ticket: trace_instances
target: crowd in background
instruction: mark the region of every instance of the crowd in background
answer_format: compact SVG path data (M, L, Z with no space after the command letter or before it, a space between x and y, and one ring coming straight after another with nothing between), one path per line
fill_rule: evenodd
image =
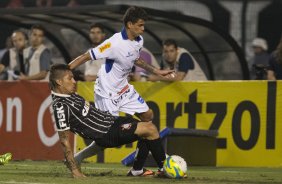
M52 63L52 56L49 49L44 44L44 34L45 32L43 27L39 25L34 25L31 29L29 34L22 30L21 29L15 30L7 40L7 48L2 50L3 55L0 61L0 80L47 80L49 67ZM173 69L176 73L176 77L172 79L168 79L153 75L141 68L136 66L133 68L128 80L133 81L178 81L185 80L183 81L200 80L207 80L207 77L195 59L188 50L180 47L174 39L168 39L163 41L163 47L162 62L156 60L153 54L148 49L144 48L140 51L140 57L146 62L160 69ZM105 59L100 59L102 60L89 61L85 64L83 73L75 72L78 80L89 81L95 81L97 77L101 65L105 63ZM97 23L90 26L89 32L89 36L93 48L98 46L110 35L106 35L104 28L102 24Z
M93 1L85 0L43 0L1 0L0 4L0 8L15 8L34 7L54 7L58 6L75 7L81 5L87 5L96 4L94 5L100 4L104 4L104 0L91 0Z
M29 34L23 30L19 29L12 32L11 36L7 38L6 47L0 51L0 80L47 80L49 67L52 63L52 56L50 51L44 44L45 29L40 25L34 25L31 29ZM174 39L167 39L163 41L162 61L157 61L153 54L148 49L144 48L140 51L140 56L143 60L157 68L164 69L174 69L176 72L176 78L168 80L171 81L184 81L207 80L207 77L195 59L189 51L189 48L181 48ZM273 53L268 53L268 45L266 40L262 38L255 38L252 43L252 46L254 55L248 63L250 74L250 79L257 79L255 80L267 79L271 80L282 79L282 40ZM97 77L101 65L105 63L105 60L87 61L82 72L79 71L75 72L78 80L89 81L95 81ZM98 46L110 35L106 35L104 28L102 24L97 23L90 26L89 33L89 37L93 48ZM158 77L147 72L141 68L134 66L128 80L133 81L163 81L168 79Z
M255 38L252 43L252 46L254 55L252 58L249 62L249 68L251 76L251 79L262 80L277 80L282 79L282 37L276 49L276 50L271 53L268 53L268 45L266 40L262 38Z
M46 80L48 75L48 71L50 67L52 57L50 51L44 44L45 30L41 25L35 25L31 28L29 36L24 31L20 29L13 31L11 36L11 40L12 44L8 44L8 48L4 52L0 64L0 79L5 80Z

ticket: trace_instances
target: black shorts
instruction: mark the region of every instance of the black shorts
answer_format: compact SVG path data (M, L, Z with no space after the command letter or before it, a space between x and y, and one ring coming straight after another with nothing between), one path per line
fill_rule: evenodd
M118 117L110 129L107 134L106 134L101 138L95 139L96 144L100 146L108 148L113 147L117 147L122 145L131 143L137 140L138 140L138 136L134 134L135 131L137 127L138 122L140 122L140 121L132 117Z

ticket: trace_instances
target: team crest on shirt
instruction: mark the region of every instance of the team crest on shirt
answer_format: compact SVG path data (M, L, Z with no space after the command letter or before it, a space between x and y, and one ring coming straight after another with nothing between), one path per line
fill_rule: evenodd
M105 50L111 47L111 43L109 42L99 47L100 54L101 53L105 51Z
M82 115L85 116L88 114L90 107L90 103L87 101L85 101L84 107L82 111Z
M121 125L122 130L129 130L131 128L132 124L130 123L125 124Z

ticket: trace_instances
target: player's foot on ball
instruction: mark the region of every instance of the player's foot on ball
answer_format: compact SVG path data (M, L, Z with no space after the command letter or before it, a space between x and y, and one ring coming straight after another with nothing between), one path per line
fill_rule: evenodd
M143 171L140 173L137 172L139 171L135 172L137 171L133 171L133 167L132 170L131 168L127 174L127 176L137 176L148 177L156 175L155 174L152 170L150 170L143 168Z
M5 153L7 154L0 155L0 165L3 165L8 163L12 158L12 154L10 153Z
M166 176L164 171L159 169L158 170L155 174L155 177L162 178L167 178L167 176ZM187 178L187 174L183 174L185 175L181 178Z
M163 170L158 169L158 170L155 174L156 177L162 178L166 178L166 176Z

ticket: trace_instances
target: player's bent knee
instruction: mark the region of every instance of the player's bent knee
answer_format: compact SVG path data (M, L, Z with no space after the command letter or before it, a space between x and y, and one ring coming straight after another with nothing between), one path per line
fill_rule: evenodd
M152 122L148 122L147 124L147 128L148 134L149 135L148 138L153 139L155 139L159 137L159 135L158 131L156 127Z
M148 139L155 139L159 137L159 134L157 129L155 125L151 122L140 122L139 124L138 122L137 130L136 128L135 134L139 136L140 137Z

